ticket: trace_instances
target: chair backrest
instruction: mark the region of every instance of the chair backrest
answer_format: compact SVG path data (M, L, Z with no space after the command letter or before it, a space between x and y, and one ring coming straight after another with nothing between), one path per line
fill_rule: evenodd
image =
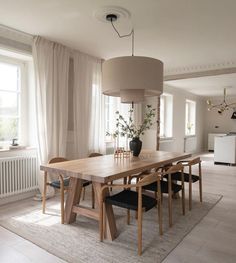
M178 172L182 172L184 168L184 166L180 163L177 164L172 166L163 173L166 174L172 174Z
M62 162L69 161L65 158L61 157L55 157L51 159L50 159L48 163L50 164ZM51 181L58 180L58 175L52 174L50 174L51 180ZM65 178L64 175L63 177Z
M200 157L198 157L193 159L192 159L188 161L188 165L192 166L193 165L201 163L201 161Z
M88 156L89 158L92 157L103 156L103 154L95 152L93 153L92 153Z
M157 182L161 179L161 173L157 172L155 172L150 174L149 174L144 177L140 180L139 181L136 185L136 187L142 187L146 185L148 185L152 183Z
M55 157L51 159L50 159L48 163L51 164L55 163L69 161L65 158L61 157Z

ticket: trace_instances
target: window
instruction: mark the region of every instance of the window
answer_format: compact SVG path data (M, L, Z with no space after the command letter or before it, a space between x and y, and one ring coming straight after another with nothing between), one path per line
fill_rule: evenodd
M129 104L125 104L120 102L120 98L108 96L105 96L105 132L107 132L111 134L114 133L117 128L116 127L116 111L119 111L122 116L126 119L128 120L129 116L129 112L131 105ZM127 139L124 137L119 137L119 147L127 147ZM112 139L112 137L110 136L106 136L106 141L111 141Z
M168 138L172 137L172 132L173 114L173 96L169 94L162 94L160 98L160 137L163 138Z
M23 63L11 58L0 56L0 146L9 145L12 139L21 139L21 123L22 119L21 117L22 109L21 104L22 106L22 81L24 72L23 67Z
M185 115L186 113L185 122L185 133L187 136L191 135L195 135L195 129L196 123L195 125L196 119L196 103L195 101L187 100L186 99Z

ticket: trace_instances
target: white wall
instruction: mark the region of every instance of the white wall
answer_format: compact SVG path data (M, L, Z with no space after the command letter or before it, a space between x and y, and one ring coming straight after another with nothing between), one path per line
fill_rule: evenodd
M160 146L160 150L169 151L180 152L184 152L185 134L185 103L186 99L196 101L196 138L189 138L186 142L186 152L199 152L203 150L204 146L204 129L205 119L204 117L206 109L205 105L205 101L199 96L194 95L183 90L164 85L164 92L168 93L173 95L173 138L169 140L165 141L161 141ZM150 130L146 132L144 136L140 139L143 141L143 148L156 149L156 127L154 126ZM157 102L157 98L153 97L147 99L146 104L151 104L156 108Z
M231 118L233 111L233 109L224 112L222 115L218 114L217 110L213 110L209 111L207 109L207 105L205 105L206 109L205 120L205 125L204 144L206 148L207 142L208 133L221 133L236 132L236 120ZM213 104L218 104L222 102L223 97L213 97L209 99L211 100ZM231 103L236 102L236 96L234 97L226 98L227 103Z

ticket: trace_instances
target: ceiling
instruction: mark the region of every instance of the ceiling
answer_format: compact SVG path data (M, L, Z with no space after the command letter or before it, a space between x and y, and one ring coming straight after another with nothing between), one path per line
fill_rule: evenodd
M196 78L185 79L172 81L166 81L166 84L173 87L182 89L194 94L206 97L217 96L223 96L223 92L224 88L227 88L227 95L232 96L236 96L236 73L234 74L227 74L215 76L202 77Z
M188 69L210 69L228 65L236 67L236 36L234 29L236 22L235 12L236 8L236 0L230 0L119 0L31 0L0 0L0 24L35 35L40 35L86 53L105 59L131 54L131 43L129 38L119 39L109 23L100 22L93 13L105 6L119 6L128 10L131 14L131 18L115 23L121 34L127 34L134 26L135 34L135 54L157 58L164 62L166 72L179 72ZM207 92L200 83L202 79L198 79L194 85L192 80L184 80L181 84L191 84L190 91L196 93L193 87L201 87L200 95ZM210 79L205 79L211 87Z

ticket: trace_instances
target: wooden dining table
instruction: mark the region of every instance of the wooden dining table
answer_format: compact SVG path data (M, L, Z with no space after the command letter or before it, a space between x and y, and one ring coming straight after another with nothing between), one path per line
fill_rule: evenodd
M40 167L45 173L61 175L65 177L70 177L69 187L65 207L65 223L69 224L75 222L77 214L98 220L99 220L100 195L102 186L112 181L127 177L140 172L154 168L157 168L190 157L191 155L187 153L179 153L159 151L143 150L138 157L118 158L114 158L114 155L107 155L91 158L87 158L51 164L41 165ZM80 205L80 198L84 179L92 182L95 194L96 208L94 209ZM117 236L117 232L116 223L112 206L106 203L105 207L107 224L107 237L113 241ZM104 194L109 195L108 189Z

